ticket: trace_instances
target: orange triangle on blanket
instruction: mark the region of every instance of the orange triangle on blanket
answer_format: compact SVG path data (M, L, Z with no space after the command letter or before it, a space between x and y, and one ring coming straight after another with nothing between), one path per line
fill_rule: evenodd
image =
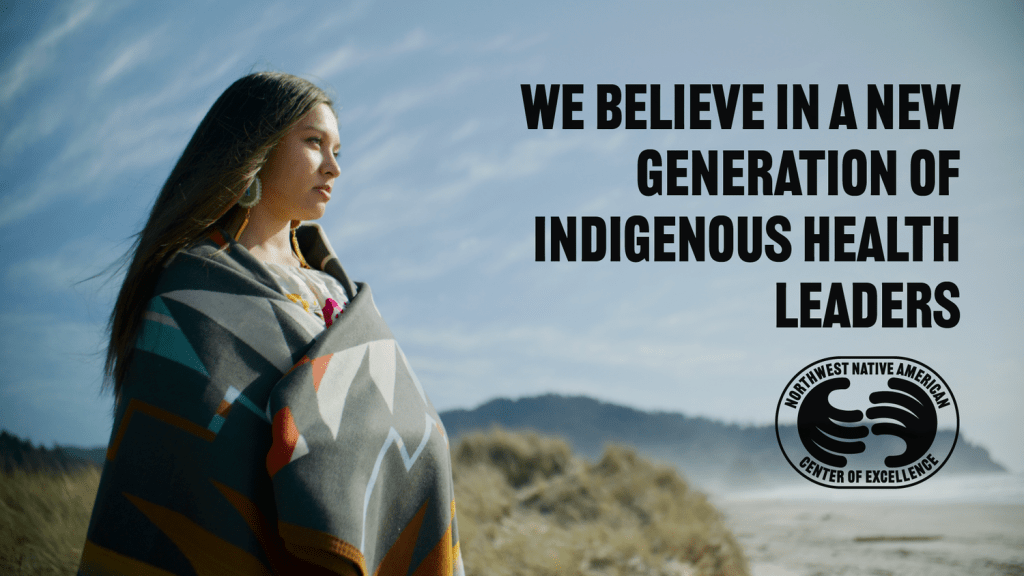
M421 507L402 531L397 539L378 566L374 576L379 576L387 574L408 574L412 558L427 509L429 499ZM412 576L452 576L454 571L454 563L458 555L458 543L453 548L452 541L452 526L450 522L448 528L440 540L414 571ZM452 501L452 510L454 519L454 501Z
M133 504L176 545L192 566L198 576L243 575L262 575L271 576L270 569L255 557L244 550L216 536L180 513L130 494L123 494Z
M314 388L318 391L323 377L332 358L333 354L327 354L329 355L322 356L312 360L312 369Z
M278 471L290 462L300 435L290 409L288 406L282 408L274 415L272 425L272 445L266 457L266 464L269 475L273 477Z

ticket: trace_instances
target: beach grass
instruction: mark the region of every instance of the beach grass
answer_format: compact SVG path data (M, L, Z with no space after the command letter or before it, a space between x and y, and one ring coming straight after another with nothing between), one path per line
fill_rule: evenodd
M100 476L100 469L94 466L87 466L77 471L65 474L45 472L0 472L0 574L16 576L27 575L71 575L76 573Z
M600 461L592 464L574 456L564 440L531 434L510 433L498 429L468 436L452 447L460 546L468 575L556 575L747 576L749 572L742 550L715 508L672 469L650 463L624 447L609 447ZM0 474L0 575L75 575L100 477L100 469L91 466L68 474L17 471Z

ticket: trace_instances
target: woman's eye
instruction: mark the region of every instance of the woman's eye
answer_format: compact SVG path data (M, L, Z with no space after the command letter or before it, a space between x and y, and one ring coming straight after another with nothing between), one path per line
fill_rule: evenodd
M314 144L320 145L322 141L321 138L317 137L311 137L307 139L307 142L316 143Z

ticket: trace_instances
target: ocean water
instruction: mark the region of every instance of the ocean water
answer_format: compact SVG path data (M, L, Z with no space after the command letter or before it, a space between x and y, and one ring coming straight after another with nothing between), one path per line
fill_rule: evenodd
M1024 474L1012 474L944 475L940 473L918 485L897 489L831 489L806 482L730 491L710 490L713 499L734 500L776 500L901 503L967 503L1024 504Z

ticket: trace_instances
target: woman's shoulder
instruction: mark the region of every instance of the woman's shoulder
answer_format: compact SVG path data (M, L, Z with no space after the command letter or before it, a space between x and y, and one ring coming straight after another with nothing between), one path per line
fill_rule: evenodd
M258 260L221 230L215 228L188 247L179 251L165 263L157 285L156 294L178 290L194 290L198 289L218 292L261 293L267 290L274 291L274 283L265 267L261 266Z

